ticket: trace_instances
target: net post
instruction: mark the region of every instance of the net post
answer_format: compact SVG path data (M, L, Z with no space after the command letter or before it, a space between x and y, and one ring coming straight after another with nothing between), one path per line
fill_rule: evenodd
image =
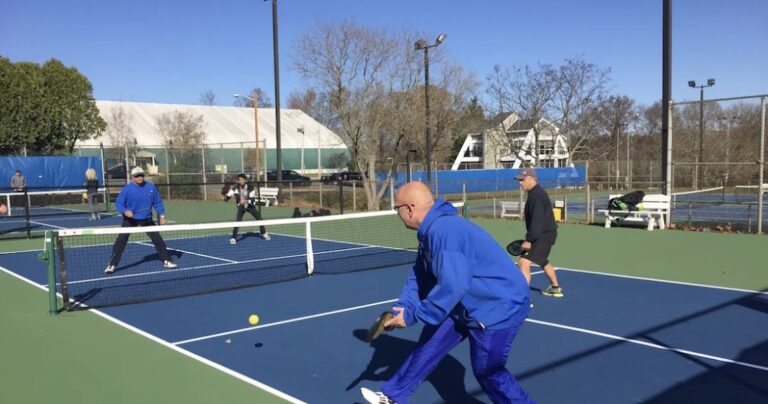
M44 258L47 265L48 285L48 292L49 314L55 314L58 312L58 308L56 290L56 278L55 271L56 267L55 258L54 242L53 241L56 236L56 233L48 229L45 233L44 255Z
M64 254L64 247L63 238L56 231L55 236L56 255L58 256L58 261L59 279L61 284L62 304L62 309L64 310L69 309L70 306L67 279L67 273L66 262Z
M306 254L307 274L310 276L314 273L314 258L312 242L311 227L311 222L307 220L306 225L306 231L305 235L306 245Z
M27 238L31 240L31 233L30 212L30 206L31 202L30 198L31 198L26 187L25 187L23 191L24 192L25 210L25 218Z

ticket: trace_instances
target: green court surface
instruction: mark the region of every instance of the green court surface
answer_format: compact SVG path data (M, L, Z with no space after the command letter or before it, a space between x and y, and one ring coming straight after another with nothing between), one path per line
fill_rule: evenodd
M50 402L65 403L270 403L282 401L254 386L110 322L96 314L88 311L66 313L54 316L47 313L47 296L43 291L5 273L0 273L0 354L4 365L0 369L0 403L35 403ZM768 290L768 282L766 238L762 236L658 230L649 232L641 228L604 228L597 226L566 224L560 226L559 236L551 257L555 266L592 271L752 290ZM168 204L169 218L178 222L205 222L231 220L234 212L230 204L201 204L197 202L172 202ZM524 222L477 219L477 223L490 231L501 244L521 238L525 231ZM0 251L42 248L42 239L0 241ZM264 218L290 217L292 208L266 208ZM567 301L568 285L563 283L566 294Z

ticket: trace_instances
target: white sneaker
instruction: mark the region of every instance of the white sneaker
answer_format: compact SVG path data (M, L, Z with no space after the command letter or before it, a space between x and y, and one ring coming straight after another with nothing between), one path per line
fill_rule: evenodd
M177 265L171 261L170 260L166 260L163 264L164 268L171 269L177 268Z
M115 266L113 265L108 265L105 270L104 272L108 274L113 273L115 270Z
M392 400L387 397L387 396L380 392L375 392L362 386L361 393L366 401L370 404L397 404Z
M237 242L238 241L234 238L230 238L229 242L231 245L235 245Z
M262 233L264 234L260 234L259 237L265 240L270 240L271 238L271 236L267 233Z

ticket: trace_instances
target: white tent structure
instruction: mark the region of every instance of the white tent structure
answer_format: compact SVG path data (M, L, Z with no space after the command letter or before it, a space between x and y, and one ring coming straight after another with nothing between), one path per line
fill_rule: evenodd
M125 142L133 143L140 148L157 150L167 146L168 142L159 131L156 120L161 115L179 112L202 117L202 126L205 136L203 143L210 149L233 149L252 148L256 145L255 118L254 108L250 107L192 105L98 100L96 103L101 117L109 124L113 122L115 114L122 114L130 131L129 139L124 139L120 145L114 137L109 135L109 129L99 137L77 142L76 148L92 149L97 148L102 144L106 148L121 148ZM281 145L284 169L298 169L317 172L318 167L325 168L328 155L342 153L348 155L347 147L339 136L300 110L294 109L281 109ZM265 155L269 154L274 162L276 143L275 110L271 108L258 108L258 129L259 147Z

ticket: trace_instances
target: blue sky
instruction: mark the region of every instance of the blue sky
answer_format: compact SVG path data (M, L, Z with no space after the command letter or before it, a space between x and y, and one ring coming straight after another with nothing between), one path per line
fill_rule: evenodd
M77 68L92 81L96 99L189 104L198 104L202 91L213 90L218 105L232 105L232 93L248 91L255 86L261 87L274 101L271 1L251 0L206 1L192 0L183 1L0 0L0 55L15 61L43 62L52 57ZM448 57L459 62L483 80L495 64L506 66L534 66L538 63L560 64L564 59L579 56L611 71L611 90L648 105L661 98L661 36L662 0L479 0L475 1L425 0L279 0L279 20L281 99L284 105L290 92L307 86L292 68L292 42L319 22L351 20L364 25L395 30L403 28L423 32L429 41L443 31L449 36L441 46ZM673 100L698 99L698 91L686 87L689 79L702 83L712 76L718 81L715 87L706 90L706 98L768 94L768 0L673 0Z

